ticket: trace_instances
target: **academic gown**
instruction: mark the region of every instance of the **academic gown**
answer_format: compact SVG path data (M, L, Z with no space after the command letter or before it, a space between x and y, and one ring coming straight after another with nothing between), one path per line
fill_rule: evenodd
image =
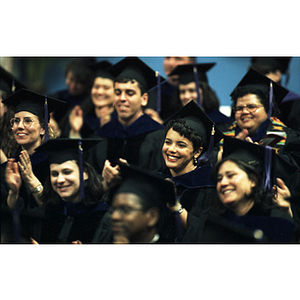
M262 210L259 205L254 205L246 215L242 216L237 215L229 209L219 215L214 215L208 212L204 212L199 218L192 215L188 217L188 228L183 240L184 243L269 243L288 243L292 241L296 226L291 217L284 213L278 208L274 208L266 210ZM262 230L263 234L262 240L253 237L253 232L258 229Z
M164 126L155 121L147 115L143 115L130 125L125 127L119 122L117 118L113 118L110 122L99 128L97 133L100 138L97 145L90 149L87 160L95 169L98 174L101 174L106 159L108 159L113 166L119 163L119 158L126 159L129 163L154 172L162 170L165 165L161 151L163 145L165 134Z
M210 198L216 194L215 186L210 178L210 174L212 167L208 165L198 166L195 170L189 172L172 178L170 171L166 169L164 173L158 171L157 175L167 178L171 179L175 184L177 193L177 197L182 206L190 213L195 213L197 216L201 210L205 208L208 204Z
M276 157L277 161L277 177L278 177L285 181L288 177L295 173L300 167L300 132L292 129L286 126L278 119L272 116L270 120L268 119L261 124L254 136L250 138L255 142L259 142L267 133L271 132L275 132L284 133L282 140L272 147L277 153ZM225 136L230 136L234 137L241 132L237 125L236 121L229 126L227 130L223 132ZM220 144L222 146L223 141L221 141Z
M39 243L53 244L54 243L70 243L73 241L79 240L84 244L91 243L97 228L102 218L107 211L109 207L106 202L101 202L97 204L87 207L82 204L82 202L72 203L68 203L62 200L57 207L52 207L44 205L36 209L34 209L43 215L43 219L32 225L32 237Z
M48 153L36 152L29 156L30 158L33 173L39 180L43 185L49 174L49 170ZM37 204L27 184L22 181L21 187L19 193L19 197L15 209L22 211L32 208L37 207ZM4 209L8 207L6 199L7 199L9 191L9 187L6 182L5 176L6 162L1 165L1 184L0 182L1 188L1 205ZM12 156L16 161L20 161L19 157L20 151L18 150L13 151Z

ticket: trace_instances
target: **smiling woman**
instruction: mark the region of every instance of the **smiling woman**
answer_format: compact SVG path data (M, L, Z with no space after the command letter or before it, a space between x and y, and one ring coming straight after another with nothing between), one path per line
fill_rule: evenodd
M42 193L42 184L45 179L45 173L44 171L47 166L47 154L40 155L35 153L35 149L45 141L45 135L48 138L54 138L55 136L50 126L45 122L46 118L50 120L49 113L61 107L65 102L36 93L26 89L21 89L10 96L3 101L4 104L15 108L14 116L10 121L11 129L15 143L11 156L8 160L7 164L1 166L1 173L6 180L1 180L1 191L4 199L3 206L12 209L24 210L41 205L40 197ZM47 101L48 111L44 108Z

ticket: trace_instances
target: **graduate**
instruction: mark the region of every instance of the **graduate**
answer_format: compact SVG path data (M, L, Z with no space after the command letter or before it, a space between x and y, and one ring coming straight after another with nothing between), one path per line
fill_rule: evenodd
M97 132L100 138L99 144L91 149L88 161L96 170L100 174L106 173L108 176L105 181L109 184L112 178L115 178L119 172L119 159L124 159L130 164L134 164L146 169L154 172L160 170L164 167L164 163L161 152L161 148L164 138L164 126L155 121L150 117L142 112L148 101L148 90L157 85L157 78L154 71L137 57L126 57L107 70L115 76L114 87L115 98L114 101L114 106L118 116L100 128Z
M215 92L213 91L208 82L208 78L206 73L215 66L215 63L200 63L196 64L190 64L180 65L175 68L169 75L177 75L179 83L178 88L179 99L182 106L186 105L192 98L195 102L199 105L212 121L220 127L221 124L231 123L233 119L228 117L219 111L219 100Z
M171 181L165 180L152 173L135 166L128 166L124 164L120 164L122 181L114 194L110 210L102 221L95 235L93 243L103 243L130 244L134 243L145 244L157 244L174 243L176 239L176 224L175 215L171 213L167 206L168 203L173 206L175 202L175 192L174 185Z
M294 222L290 204L286 199L289 195L289 191L283 181L277 178L276 171L276 166L275 151L269 146L262 146L242 140L229 137L224 137L224 145L223 158L214 167L211 174L212 179L216 186L218 197L212 198L208 209L198 218L193 217L188 219L188 230L184 238L184 242L219 243L258 243L262 242L283 243L288 243L292 241L294 232L296 228Z
M46 172L48 165L48 154L35 153L35 149L47 140L56 137L51 127L48 123L50 116L50 112L57 110L64 106L65 102L60 100L36 93L26 89L21 89L2 101L4 104L15 108L14 116L10 121L11 129L15 143L15 146L7 163L1 165L1 193L2 205L7 206L11 209L25 210L42 204L39 198L42 193L42 184L45 179Z
M278 107L283 99L289 91L284 88L265 76L254 70L250 69L242 79L231 94L235 120L227 129L223 131L224 135L244 139L250 142L258 143L264 145L270 145L276 151L277 155L278 174L281 179L285 180L295 172L299 168L300 162L300 133L284 125L278 118Z
M190 213L197 215L208 205L209 199L215 195L215 186L210 178L210 174L214 160L213 150L218 144L223 135L219 129L195 102L192 100L175 114L166 122L165 139L162 149L162 153L167 167L161 172L157 174L173 181L176 187L177 202L175 206L169 209L180 212L182 224L185 229L188 215Z
M90 97L87 97L81 104L74 107L69 116L69 125L63 130L62 137L79 138L87 138L93 136L99 128L110 121L112 115L115 111L113 104L114 96L114 76L107 70L112 64L105 60L91 65L90 68L93 72L94 76L93 84L90 93Z
M37 153L49 153L49 170L48 177L44 184L44 189L42 201L43 205L35 210L40 214L44 214L41 222L37 222L33 227L33 239L39 243L91 243L96 229L103 216L109 207L103 199L103 190L100 179L92 166L85 162L85 157L89 148L97 143L97 140L91 139L82 139L57 138L59 139L50 140L36 149Z

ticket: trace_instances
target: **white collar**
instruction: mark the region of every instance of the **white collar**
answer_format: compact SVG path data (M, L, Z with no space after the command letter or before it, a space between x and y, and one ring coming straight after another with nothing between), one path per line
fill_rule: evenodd
M158 241L160 237L158 233L156 233L153 238L149 243L154 243Z

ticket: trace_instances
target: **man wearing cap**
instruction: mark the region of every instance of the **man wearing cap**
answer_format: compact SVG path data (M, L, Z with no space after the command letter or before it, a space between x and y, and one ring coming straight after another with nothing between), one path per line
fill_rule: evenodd
M284 88L260 73L252 69L250 69L231 94L233 104L233 108L235 116L235 120L224 133L225 135L244 139L249 141L265 145L271 145L277 154L278 166L278 176L284 180L298 169L300 165L300 133L286 126L276 117L278 114L278 107L283 98L287 95L288 91Z
M93 241L95 243L174 243L176 236L176 225L174 216L167 207L167 202L174 206L175 200L175 193L174 186L172 182L161 178L156 175L141 169L136 166L128 166L121 163L122 182L114 194L110 212L107 219L103 219L104 223L100 224Z
M148 90L157 85L157 79L154 71L137 57L127 57L108 69L116 78L114 82L114 91L115 93L114 106L118 116L100 128L97 133L101 138L97 146L90 150L89 163L93 166L100 175L105 164L105 170L111 175L117 175L119 159L125 159L130 164L134 164L154 172L160 170L164 165L161 149L164 139L164 126L158 123L142 111L148 100Z

